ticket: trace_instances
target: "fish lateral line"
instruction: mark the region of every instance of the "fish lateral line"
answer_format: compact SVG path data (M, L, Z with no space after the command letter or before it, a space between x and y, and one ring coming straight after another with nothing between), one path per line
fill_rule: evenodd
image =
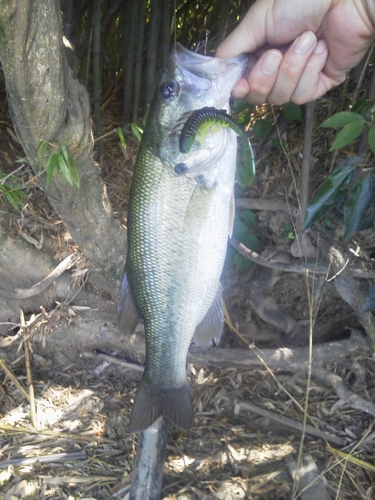
M255 178L255 165L254 156L250 142L246 134L236 120L223 109L220 110L213 107L206 107L193 111L190 115L182 129L179 140L180 153L189 153L196 139L202 146L206 135L209 129L214 133L223 128L230 128L241 138L242 144L244 163L244 167L237 167L237 180L241 186L246 187L252 184ZM181 163L176 166L174 170L177 175L183 175L189 173L189 169L185 163Z

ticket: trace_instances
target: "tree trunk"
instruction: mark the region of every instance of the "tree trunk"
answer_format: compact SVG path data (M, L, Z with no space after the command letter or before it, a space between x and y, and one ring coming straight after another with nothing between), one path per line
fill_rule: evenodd
M9 107L17 134L29 161L37 174L39 166L39 153L37 149L41 141L46 141L59 147L64 143L75 161L80 177L80 188L70 186L62 175L55 173L47 189L45 184L46 174L41 175L40 180L52 205L63 221L70 234L81 250L100 271L101 288L116 296L126 257L126 234L114 218L108 196L98 168L91 157L93 149L90 122L90 106L87 91L72 75L66 59L62 42L62 24L59 0L0 0L0 58L5 75Z
M101 0L94 0L93 23L93 86L94 108L95 136L98 140L103 134L102 129L101 111L100 107L101 103L101 60ZM99 158L102 158L104 150L102 141L100 138L96 143L99 154Z

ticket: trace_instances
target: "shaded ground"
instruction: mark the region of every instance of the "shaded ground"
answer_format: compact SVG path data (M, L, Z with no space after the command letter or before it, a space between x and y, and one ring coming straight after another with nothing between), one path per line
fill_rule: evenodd
M169 437L163 499L226 499L286 500L292 498L293 481L288 470L288 457L297 460L302 438L299 429L243 409L243 403L252 403L276 416L289 416L295 423L303 422L306 392L309 396L306 423L332 434L342 440L340 445L306 434L302 446L304 456L312 456L327 490L327 498L368 500L375 496L374 441L373 416L345 405L332 388L314 379L309 383L306 376L284 371L276 374L266 368L252 370L195 368L191 365L190 373L195 409L194 427L186 434L174 430ZM31 426L29 405L12 381L0 370L0 498L61 499L88 499L127 498L137 439L127 432L128 418L140 373L105 361L89 364L81 351L73 360L56 353L56 345L52 343L54 322L68 325L89 313L76 300L47 311L48 318L33 335L32 380L35 392L37 431ZM310 315L316 316L312 337L317 343L348 337L348 327L360 327L360 322L350 307L340 297L333 284L327 284L315 302L311 298L318 287L318 279L282 273L272 290L272 296L282 311L298 322L300 335L296 337L276 330L257 317L250 304L249 292L260 270L256 266L244 277L232 267L225 272L223 280L225 297L231 319L242 335L236 335L227 329L223 342L224 347L277 346L305 345L309 343ZM26 166L19 174L29 196L28 205L18 212L1 198L1 226L3 231L13 236L26 238L33 247L44 237L43 250L48 246L50 255L59 261L74 248L74 244L49 206ZM297 198L303 127L296 121L278 131L286 141L287 151L255 143L255 150L259 151L257 184L242 196L278 200L298 206ZM129 138L127 159L119 150L117 139L113 136L107 139L103 173L118 218L126 223L127 196L137 149L137 141ZM346 386L370 402L375 400L375 365L373 355L363 354L326 367L344 380ZM290 217L286 213L258 210L256 231L261 241L261 248L288 253L292 242L289 236L293 229ZM331 132L315 128L313 140L312 191L316 189L338 160L327 151L332 139ZM6 174L14 170L14 160L23 155L13 134L3 95L0 104L1 168ZM14 339L10 368L23 386L27 386L23 345L20 337ZM350 94L342 96L339 89L317 106L316 121L350 102ZM73 278L95 296L95 290L85 282L92 271L89 263L83 260L75 268ZM107 311L113 319L114 304L111 297L100 297L90 313ZM116 102L112 108L105 109L105 128L111 130L117 125ZM21 465L17 460L27 457L40 457L37 463ZM361 240L364 249L372 247L372 234ZM8 354L8 347L1 343L1 356ZM50 455L58 455L49 463L44 463ZM257 112L273 115L268 108ZM19 328L7 332L14 336Z

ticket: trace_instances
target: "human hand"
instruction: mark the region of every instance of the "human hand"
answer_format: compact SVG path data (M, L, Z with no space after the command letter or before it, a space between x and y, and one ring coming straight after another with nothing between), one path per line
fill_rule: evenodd
M248 65L248 71L238 83L233 92L235 98L246 98L251 104L262 104L266 101L278 105L291 101L300 104L319 98L331 88L345 81L347 72L359 63L375 37L375 0L258 0L251 8L238 26L219 47L216 56L223 58L231 58L243 53L251 53Z

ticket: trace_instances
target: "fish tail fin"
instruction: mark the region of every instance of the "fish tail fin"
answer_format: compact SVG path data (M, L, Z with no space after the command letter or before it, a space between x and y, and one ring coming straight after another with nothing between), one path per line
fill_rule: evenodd
M145 430L157 420L160 416L164 416L179 429L186 431L191 427L193 417L192 402L190 388L187 380L183 385L166 389L162 389L152 384L144 376L138 387L130 417L129 426L130 432L139 432Z

